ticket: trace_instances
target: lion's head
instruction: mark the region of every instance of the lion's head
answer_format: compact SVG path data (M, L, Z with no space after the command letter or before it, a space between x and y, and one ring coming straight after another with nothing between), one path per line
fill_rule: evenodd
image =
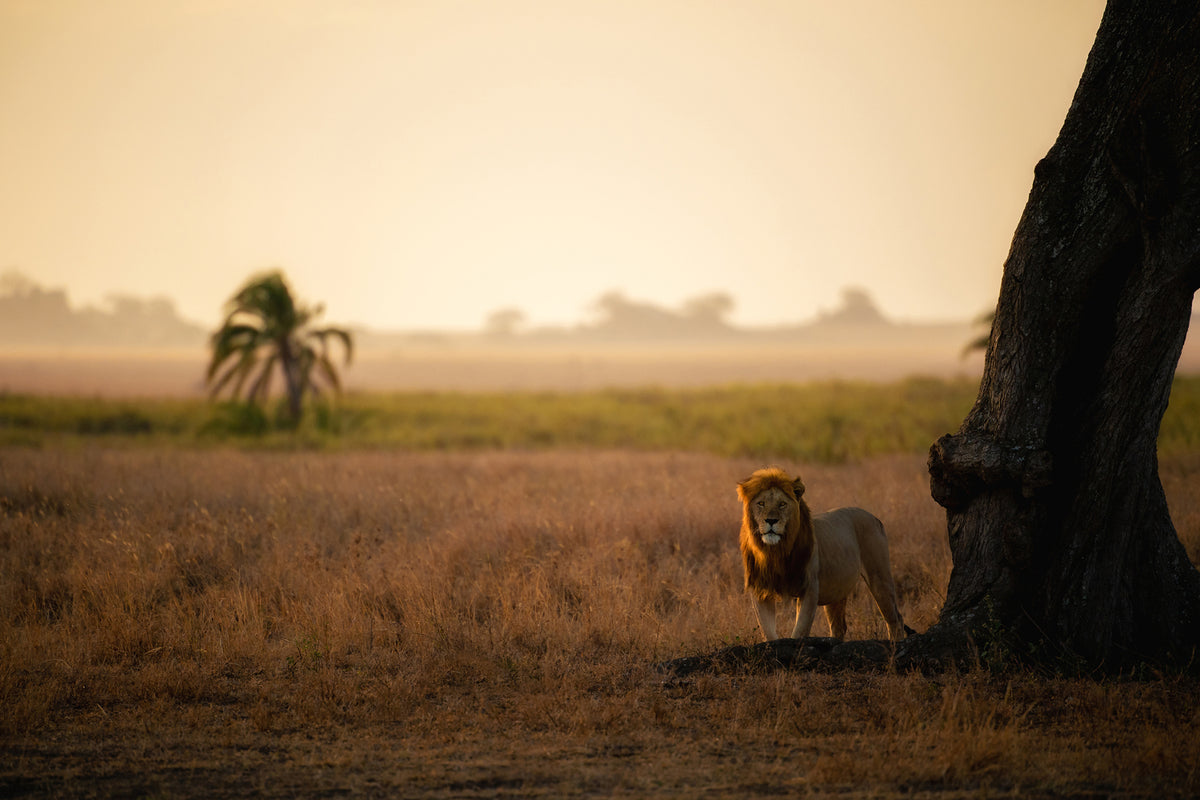
M740 546L745 566L746 587L763 599L784 594L797 597L803 593L807 564L812 555L814 537L810 510L802 498L805 488L800 478L793 479L781 469L773 467L759 470L737 485L737 494L743 505L743 520L740 535Z

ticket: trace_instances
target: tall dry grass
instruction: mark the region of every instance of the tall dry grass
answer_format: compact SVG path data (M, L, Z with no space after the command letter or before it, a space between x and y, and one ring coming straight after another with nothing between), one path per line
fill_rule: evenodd
M632 665L758 635L742 590L735 541L740 512L732 484L756 465L691 455L572 454L443 456L275 454L83 451L77 453L16 451L6 454L2 470L5 660L74 694L83 690L66 679L85 666L118 668L148 681L161 664L180 682L179 663L197 679L242 665L297 672L400 655L409 668L404 690L418 693L443 684L449 671L471 679L566 673L612 665L618 674ZM804 470L814 498L867 505L888 521L902 604L910 623L922 628L935 618L948 567L937 508L924 491L923 467L911 458L851 468L814 467ZM866 594L850 618L853 635L878 636L884 629Z
M1018 792L1022 785L1197 791L1200 731L1195 683L1183 679L1123 685L1021 678L1000 684L985 674L960 676L711 675L682 686L662 686L651 669L655 662L758 636L735 547L740 510L732 487L759 463L699 455L606 452L419 455L9 449L0 459L0 732L18 763L0 778L49 769L51 790L64 791L95 772L87 731L107 731L109 756L129 774L152 768L165 741L200 763L269 744L298 757L314 736L329 738L337 769L364 769L370 747L393 753L387 786L434 792L466 787L643 793L754 787L882 786L892 791L947 784ZM904 456L848 466L802 466L813 507L858 503L885 519L905 620L920 631L936 620L950 568L941 510L930 500L923 459ZM1181 461L1166 467L1175 512L1193 557L1200 539L1199 472ZM862 590L849 611L850 637L884 637L887 629ZM224 773L252 778L264 759L252 752ZM545 764L546 753L570 763L578 780Z

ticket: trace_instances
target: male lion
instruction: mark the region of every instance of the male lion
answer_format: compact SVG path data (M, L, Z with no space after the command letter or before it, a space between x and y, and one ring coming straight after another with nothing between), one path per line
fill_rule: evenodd
M904 638L909 630L900 616L891 571L887 539L881 522L869 512L858 508L841 508L813 516L802 497L805 487L799 478L794 480L778 467L758 470L736 487L745 510L739 540L744 562L746 588L754 596L760 625L766 640L776 640L776 600L797 599L797 614L790 638L808 637L818 604L824 608L833 638L842 639L846 631L845 605L861 574L888 626L892 641Z

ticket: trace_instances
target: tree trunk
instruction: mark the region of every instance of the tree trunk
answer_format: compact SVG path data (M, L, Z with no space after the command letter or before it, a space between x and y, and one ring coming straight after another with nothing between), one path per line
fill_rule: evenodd
M1004 641L1028 657L1111 671L1144 662L1185 666L1200 661L1200 578L1175 534L1157 471L1156 442L1200 278L1200 10L1195 3L1110 0L1077 92L1057 141L1035 170L1033 187L1004 268L1003 281L978 398L958 434L939 439L929 455L933 497L945 507L954 566L937 631L980 642L1003 631Z
M280 339L277 347L279 355L280 365L284 376L288 413L290 422L294 425L299 422L302 412L302 384L298 374L299 366L297 355L288 336L284 335Z

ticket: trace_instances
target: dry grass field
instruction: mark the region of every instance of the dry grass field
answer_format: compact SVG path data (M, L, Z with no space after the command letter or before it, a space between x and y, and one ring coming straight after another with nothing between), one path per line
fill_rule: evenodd
M1135 680L1079 680L1032 673L920 675L732 671L664 683L655 663L758 637L751 605L741 590L734 483L761 463L699 454L614 452L324 453L75 446L0 449L0 796L275 797L736 797L831 795L848 798L1071 797L1179 797L1200 795L1200 684L1192 677L1141 675ZM935 621L950 568L941 510L930 500L923 456L893 456L836 466L781 464L803 472L814 508L853 503L875 510L889 528L902 609L914 629ZM1171 456L1162 467L1175 518L1194 561L1200 558L1200 458ZM881 637L885 628L863 591L850 609L850 637Z

